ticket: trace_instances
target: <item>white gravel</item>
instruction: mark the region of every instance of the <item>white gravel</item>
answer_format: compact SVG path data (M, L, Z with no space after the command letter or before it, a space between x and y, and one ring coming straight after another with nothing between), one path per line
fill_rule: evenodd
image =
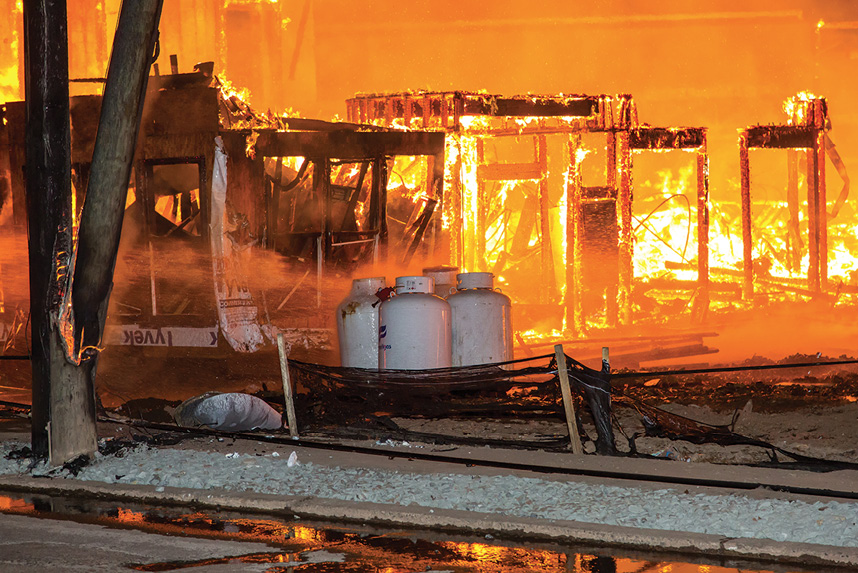
M800 500L756 499L740 495L717 495L686 493L681 489L652 490L510 476L411 473L374 469L333 467L310 463L294 463L294 457L267 455L227 454L177 449L152 449L141 447L120 457L99 457L75 478L65 472L53 473L69 479L203 489L220 488L227 490L305 496L385 504L412 505L554 520L571 520L587 523L713 534L729 538L760 538L786 542L803 542L831 546L858 547L858 503L842 502L808 503ZM7 452L24 444L7 442L0 444L0 474L44 475L50 471L44 464L28 471L28 461L5 460Z

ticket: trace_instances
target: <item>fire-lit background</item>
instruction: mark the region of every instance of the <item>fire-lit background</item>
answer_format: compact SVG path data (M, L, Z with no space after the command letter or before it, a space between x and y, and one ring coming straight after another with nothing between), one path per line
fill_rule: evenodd
M183 73L200 61L215 61L215 70L252 93L251 102L256 108L280 111L290 108L307 117L344 116L344 101L356 93L425 89L442 90L482 90L503 94L540 93L633 93L644 119L656 125L699 125L709 127L714 193L719 193L719 181L736 176L735 129L746 125L782 121L781 102L802 90L828 97L837 143L847 152L856 147L856 114L851 110L856 94L855 64L858 59L858 5L849 0L709 1L698 2L614 0L540 3L506 0L488 3L441 0L394 1L304 0L278 1L168 0L164 6L160 29L162 71L168 66L166 55L177 54ZM120 1L116 0L69 0L70 77L104 77ZM23 99L22 8L21 0L2 0L4 13L13 15L0 23L0 99L7 101Z
M827 98L832 138L848 170L858 165L858 116L853 107L858 99L858 3L848 0L714 0L697 2L626 0L563 2L412 0L282 0L278 1L166 0L160 24L160 72L169 73L168 55L177 54L180 72L189 72L197 62L215 61L215 73L244 89L253 108L323 119L345 118L345 101L357 93L469 90L500 94L633 94L642 124L707 127L710 164L711 267L736 271L742 268L737 130L750 125L788 122L783 101L803 91ZM634 157L635 219L650 222L636 227L635 274L640 277L663 273L665 260L681 263L693 259L695 187L694 160L688 153L674 152ZM754 256L769 260L773 274L804 276L807 271L790 272L782 259L787 168L786 152L752 151L753 200L763 206L754 225L761 239ZM99 78L105 76L119 0L68 0L70 78ZM829 275L835 284L858 286L858 213L851 198L829 225ZM0 22L0 101L23 100L22 2L0 0L9 17ZM827 174L829 211L844 183L836 170L829 167ZM584 176L599 178L598 149L584 159ZM97 91L98 83L74 82L71 95ZM687 201L665 198L687 195Z

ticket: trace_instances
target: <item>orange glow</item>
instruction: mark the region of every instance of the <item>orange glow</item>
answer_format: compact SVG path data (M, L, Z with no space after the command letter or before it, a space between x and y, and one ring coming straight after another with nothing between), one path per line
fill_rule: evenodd
M143 524L146 520L146 516L144 513L130 510L119 507L116 520L121 523L128 524Z
M308 541L313 541L318 540L319 531L315 529L298 525L296 525L291 528L291 533L293 538Z
M23 499L9 497L7 496L0 496L0 511L7 511L11 513L31 513L35 508L33 504L26 503Z
M689 264L689 271L670 271L677 278L691 280L696 279L696 241L697 225L695 189L694 185L695 169L692 164L675 174L668 170L659 171L658 176L661 180L659 193L652 195L635 207L639 214L633 215L634 245L634 271L636 277L646 278L665 274L665 261ZM719 260L720 255L717 251L709 257ZM741 236L739 236L738 249L741 253ZM730 264L736 263L734 257Z
M23 59L23 40L14 24L22 21L23 7L23 0L16 0L11 15L6 16L7 21L13 24L11 32L11 37L7 37L6 49L8 50L4 56L4 65L0 65L0 103L23 100L22 88L19 84L20 66Z
M500 562L507 548L476 543L471 544L467 543L455 543L451 544L458 553L466 557L472 558L482 562Z

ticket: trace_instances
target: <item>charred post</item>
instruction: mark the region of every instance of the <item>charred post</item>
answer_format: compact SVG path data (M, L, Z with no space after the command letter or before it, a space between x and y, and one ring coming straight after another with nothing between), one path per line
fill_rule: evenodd
M473 225L475 230L474 237L476 247L473 251L474 255L474 260L469 262L469 267L478 271L486 271L486 261L485 257L486 249L486 237L487 215L488 207L486 203L487 193L487 187L485 178L478 176L476 192L477 196L477 215ZM476 141L476 155L477 165L481 166L485 164L485 139L479 136Z
M633 243L632 220L632 182L631 178L632 160L630 144L630 135L628 131L619 131L617 138L617 147L619 178L619 185L617 203L619 235L619 284L618 301L619 323L623 325L631 324L631 295L633 275Z
M63 339L59 327L59 318L64 302L72 243L70 131L69 114L67 21L66 0L41 0L24 3L25 50L26 146L26 182L29 230L30 309L32 341L32 450L37 457L44 458L50 454L49 448L58 446L55 439L51 442L52 424L56 415L52 408L70 391L64 384L63 374L67 368ZM90 443L84 447L84 451L94 451L95 443L94 436ZM89 413L94 434L94 411Z
M443 152L433 155L427 157L427 175L430 179L432 188L432 195L438 203L438 212L443 213L445 203L448 199L445 195L443 186L444 182L444 168L445 164ZM440 236L442 229L441 216L437 216L432 219L431 226L431 243L429 251L433 255L439 255L438 248L440 244Z
M463 167L461 153L460 139L456 138L454 143L450 147L455 149L455 158L451 167L451 181L452 187L449 196L449 210L453 215L450 226L449 233L451 237L451 247L450 260L457 266L462 267L465 254L465 244L463 232L462 218L463 208L462 185L462 179L461 175Z
M697 167L697 214L698 236L698 294L696 300L696 306L693 313L699 320L704 320L709 307L710 289L709 264L709 212L708 208L709 194L709 165L706 138L696 152Z
M787 151L788 159L787 202L789 214L788 231L788 251L787 255L788 259L788 267L792 273L798 273L801 263L803 244L800 231L800 211L798 183L798 151L794 148Z
M749 135L748 130L741 130L739 140L739 159L741 194L742 227L743 249L743 298L747 300L753 298L754 288L754 275L752 255L751 214L750 183L749 148Z
M568 172L566 184L566 199L567 203L566 224L566 282L565 305L565 323L568 330L575 336L582 334L584 329L583 309L581 288L583 280L582 273L583 267L581 263L582 257L582 186L581 175L576 158L581 145L581 135L571 135L568 142Z
M826 136L825 129L825 100L816 99L813 103L814 117L814 126L819 130L816 134L815 147L817 158L816 164L817 172L817 194L819 238L819 278L820 286L823 291L827 289L828 265L828 230L827 199L825 169L826 148L825 141Z
M557 289L555 276L553 272L553 254L550 230L550 201L549 196L547 143L545 135L538 135L534 137L536 161L540 167L540 176L538 184L540 236L540 246L542 269L545 274L546 286L543 302L551 303L555 302Z
M825 209L824 205L820 208L820 197L819 188L820 184L819 169L819 147L815 138L812 146L806 150L807 164L808 221L808 227L809 239L808 244L809 254L808 277L808 289L814 293L819 293L821 288L820 277L820 212Z

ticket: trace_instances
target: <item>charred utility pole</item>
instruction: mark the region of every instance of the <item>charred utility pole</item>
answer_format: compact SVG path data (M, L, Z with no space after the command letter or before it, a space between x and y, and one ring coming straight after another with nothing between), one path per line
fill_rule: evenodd
M52 112L50 126L28 124L28 192L31 220L31 291L31 310L33 317L33 449L39 457L47 455L55 465L96 450L95 400L94 385L98 348L102 337L118 248L130 173L136 144L149 69L152 61L163 0L134 0L122 2L108 73L87 191L85 197L75 255L71 257L69 113L67 51L66 5L65 0L33 0L28 22L28 68L56 82L55 72L42 72L40 63L63 62L64 97L50 92L57 103L50 106L41 99L31 100L28 88L28 110ZM62 158L62 173L53 174L52 187L40 185L39 174L45 165L56 169ZM56 136L60 154L41 148L54 142L50 136L63 122L64 136ZM54 50L58 42L63 45L62 54L42 54L38 51ZM52 28L62 19L61 36ZM66 190L64 194L47 192L56 188ZM38 240L34 253L34 235Z
M76 349L93 378L99 344L102 337L118 250L130 175L138 135L150 66L153 62L163 0L126 0L122 4L109 65L88 185L82 211L72 292Z
M54 419L53 404L68 399L64 378L69 369L65 359L64 342L58 323L65 296L66 280L72 248L69 101L68 76L67 11L65 0L28 0L24 2L26 133L26 163L25 168L29 242L29 267L32 340L32 449L39 458L49 455L51 425ZM87 448L95 446L94 435L83 438ZM85 409L89 401L84 398L79 405Z

